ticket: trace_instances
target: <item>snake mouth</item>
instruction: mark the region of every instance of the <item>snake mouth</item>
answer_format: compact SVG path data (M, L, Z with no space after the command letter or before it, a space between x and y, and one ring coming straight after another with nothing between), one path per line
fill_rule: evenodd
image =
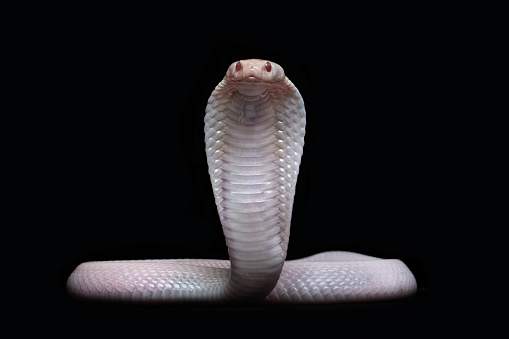
M271 85L276 83L272 81L270 81L267 79L260 78L255 76L248 76L241 79L236 80L235 83L240 84L259 85L257 84L264 85Z
M253 86L260 85L266 85L270 84L270 83L261 79L257 78L253 76L251 76L240 80L236 81L237 84Z
M259 95L264 92L271 89L273 86L273 84L265 80L250 76L236 81L234 86L236 90L240 93L244 95Z

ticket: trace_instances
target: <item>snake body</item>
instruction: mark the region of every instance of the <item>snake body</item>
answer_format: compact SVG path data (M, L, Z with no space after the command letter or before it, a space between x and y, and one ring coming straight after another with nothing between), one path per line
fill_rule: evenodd
M230 260L192 259L89 262L79 265L68 279L67 288L70 293L81 298L145 302L228 301L248 301L306 303L325 303L389 299L412 295L416 290L415 278L404 263L395 259L381 259L350 252L326 252L302 259L285 262L288 245L294 195L304 143L306 119L304 103L298 90L286 76L281 66L273 62L251 59L232 63L222 81L218 84L208 100L205 118L205 144L211 182L216 204L229 252Z

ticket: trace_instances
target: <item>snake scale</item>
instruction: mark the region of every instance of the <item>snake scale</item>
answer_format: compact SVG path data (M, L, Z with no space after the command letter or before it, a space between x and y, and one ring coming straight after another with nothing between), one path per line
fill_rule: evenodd
M231 63L225 76L212 93L206 106L205 129L206 154L214 197L231 260L197 259L142 260L91 262L80 264L68 279L67 288L70 294L85 299L139 302L262 302L285 303L331 303L393 299L413 294L417 287L414 276L404 263L396 259L381 259L351 252L326 252L298 260L285 261L288 246L294 194L303 150L306 120L304 102L299 92L278 64L265 60L251 59Z

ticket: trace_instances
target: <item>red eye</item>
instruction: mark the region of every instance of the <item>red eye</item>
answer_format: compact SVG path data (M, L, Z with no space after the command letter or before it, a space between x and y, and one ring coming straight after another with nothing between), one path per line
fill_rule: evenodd
M235 71L237 71L237 72L241 70L242 66L240 62L237 62L235 67Z
M265 68L267 72L270 72L272 68L271 64L272 63L268 62L265 64Z

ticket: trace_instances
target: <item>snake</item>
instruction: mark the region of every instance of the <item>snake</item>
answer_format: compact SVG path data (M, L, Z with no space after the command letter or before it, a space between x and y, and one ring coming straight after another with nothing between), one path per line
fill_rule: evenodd
M400 259L384 259L347 251L330 251L295 260L285 260L288 248L294 196L304 144L306 117L304 102L296 86L289 80L281 66L274 62L257 59L234 61L228 68L225 76L213 91L206 106L204 119L205 149L213 194L228 249L229 260L205 259L179 259L96 261L81 263L69 276L66 287L69 294L82 299L142 303L190 303L194 302L215 303L243 302L250 303L307 303L311 304L372 301L401 298L413 295L417 289L416 279L408 267Z

